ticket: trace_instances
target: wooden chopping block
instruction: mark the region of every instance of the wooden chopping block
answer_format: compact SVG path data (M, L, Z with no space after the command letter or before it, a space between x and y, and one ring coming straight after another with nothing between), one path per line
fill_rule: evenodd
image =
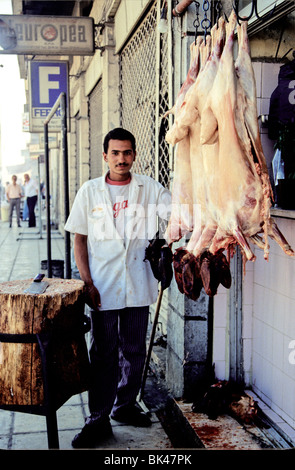
M50 345L49 362L52 374L51 381L54 401L57 409L74 394L80 393L88 389L89 371L88 353L83 330L84 309L83 282L77 279L43 279L50 283L45 293L36 295L23 292L31 284L32 279L0 283L0 333L17 334L35 334L50 335ZM39 344L8 343L0 341L0 405L44 405L44 400L42 365Z

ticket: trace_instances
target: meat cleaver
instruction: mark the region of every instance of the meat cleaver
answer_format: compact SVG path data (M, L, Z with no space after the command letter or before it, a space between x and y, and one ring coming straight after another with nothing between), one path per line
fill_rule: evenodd
M24 290L24 293L37 294L42 294L46 289L49 285L50 284L46 281L41 282L45 274L40 274L36 275L33 281L28 288Z

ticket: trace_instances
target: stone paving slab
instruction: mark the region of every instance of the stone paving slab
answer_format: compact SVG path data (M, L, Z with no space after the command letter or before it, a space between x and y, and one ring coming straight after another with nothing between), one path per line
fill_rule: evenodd
M0 410L0 449L23 450L48 450L46 421L45 417L26 413L16 412L12 412L5 410ZM152 425L150 428L137 428L120 424L112 420L113 436L101 442L100 449L119 449L123 450L134 449L172 449L172 445L156 415L151 413ZM61 407L57 412L58 430L60 449L65 450L72 449L71 442L75 434L79 432L84 423L85 410L87 411L86 394L83 399L83 394L78 396L82 403L72 404L68 402Z

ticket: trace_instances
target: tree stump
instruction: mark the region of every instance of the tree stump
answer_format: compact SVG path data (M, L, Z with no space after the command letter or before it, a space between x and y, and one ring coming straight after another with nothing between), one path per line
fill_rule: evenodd
M36 334L49 339L49 361L52 396L56 409L73 395L88 390L89 370L88 353L83 329L84 317L84 301L83 290L84 284L81 280L46 279L50 284L43 294L34 294L24 293L25 289L29 287L33 279L0 283L0 333L13 334ZM0 405L44 405L45 401L43 384L42 363L39 344L31 344L0 342Z

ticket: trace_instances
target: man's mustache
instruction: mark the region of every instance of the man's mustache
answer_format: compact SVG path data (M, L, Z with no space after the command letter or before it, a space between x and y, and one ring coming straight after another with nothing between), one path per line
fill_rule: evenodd
M124 167L129 165L126 163L120 163L116 165L118 167L123 166Z

